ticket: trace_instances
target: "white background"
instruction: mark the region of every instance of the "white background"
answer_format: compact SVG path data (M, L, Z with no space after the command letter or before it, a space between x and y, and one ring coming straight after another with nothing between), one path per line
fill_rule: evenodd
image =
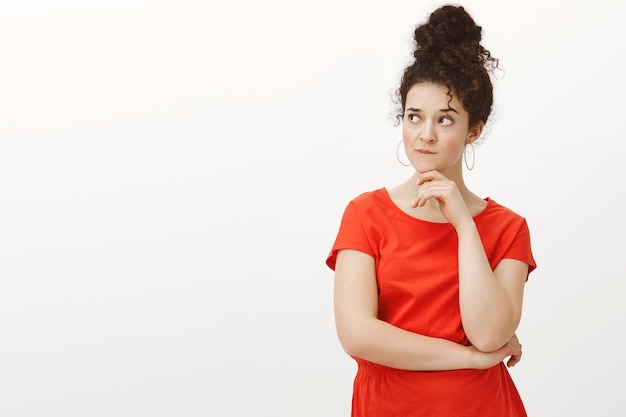
M56 1L1 2L0 24L0 416L348 416L354 364L337 342L332 315L332 273L324 264L346 203L360 192L399 183L411 174L394 157L400 133L389 114L394 109L390 97L410 56L412 28L441 3L424 1L233 1L229 2L120 0L100 2ZM484 45L497 57L506 73L496 84L495 123L477 153L476 169L466 176L469 186L524 215L529 221L538 268L528 281L524 317L518 333L525 347L524 359L511 371L531 416L616 415L623 407L625 293L624 112L624 3L619 1L571 2L474 0L463 3L484 30Z

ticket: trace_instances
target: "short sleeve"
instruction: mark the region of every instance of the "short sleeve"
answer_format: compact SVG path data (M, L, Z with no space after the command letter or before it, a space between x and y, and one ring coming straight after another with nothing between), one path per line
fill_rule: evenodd
M344 211L336 239L326 260L327 266L333 270L335 269L336 259L338 251L342 249L354 249L368 254L374 257L375 253L369 240L363 223L359 215L358 210L354 202L350 202Z
M526 221L524 220L518 229L515 236L510 245L504 254L503 258L513 259L521 261L529 265L528 274L536 268L536 263L533 256L531 247L530 232Z

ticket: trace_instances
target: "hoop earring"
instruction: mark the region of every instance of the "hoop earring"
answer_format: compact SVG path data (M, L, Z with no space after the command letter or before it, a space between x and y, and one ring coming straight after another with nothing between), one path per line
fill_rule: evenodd
M463 153L463 157L466 168L470 171L474 169L475 163L475 152L474 147L472 142L466 144L466 146L464 149ZM467 146L468 144L471 148L472 160L471 167L468 163L467 156Z
M401 139L397 146L396 151L396 155L398 162L402 165L406 167L411 166L411 163L407 164L403 163L400 158L399 156L399 152L400 146L403 142Z

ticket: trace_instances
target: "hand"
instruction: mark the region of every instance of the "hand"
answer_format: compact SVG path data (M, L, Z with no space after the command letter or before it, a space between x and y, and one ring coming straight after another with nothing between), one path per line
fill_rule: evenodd
M472 346L470 346L474 354L474 369L487 369L496 365L508 357L507 366L512 367L516 365L521 360L522 354L522 347L515 333L508 342L504 346L497 350L492 352L482 352Z
M473 221L470 213L465 203L455 182L450 180L438 171L432 170L421 174L417 182L419 189L411 204L412 207L423 207L429 199L433 198L438 202L440 210L443 215L455 228L467 221Z
M521 359L522 355L522 346L517 337L515 333L507 344L513 347L514 351L518 353L512 353L507 363L507 367L512 367L519 363Z

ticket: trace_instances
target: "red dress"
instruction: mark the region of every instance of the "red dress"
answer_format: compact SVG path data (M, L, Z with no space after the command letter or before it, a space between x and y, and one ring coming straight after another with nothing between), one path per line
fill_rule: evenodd
M394 204L385 188L360 195L350 202L344 213L336 240L326 261L329 268L334 269L337 251L341 249L355 249L371 255L375 260L376 276L379 293L378 318L406 330L428 336L447 339L465 345L470 344L463 330L460 314L458 287L458 238L454 227L448 223L434 223L413 218ZM359 364L353 387L352 417L426 416L431 417L514 417L527 416L522 401L504 363L485 370L462 370L429 372L400 370L372 363L359 358L354 358ZM474 218L492 269L504 258L516 259L529 264L529 274L535 267L527 224L523 217L487 198L487 207Z

